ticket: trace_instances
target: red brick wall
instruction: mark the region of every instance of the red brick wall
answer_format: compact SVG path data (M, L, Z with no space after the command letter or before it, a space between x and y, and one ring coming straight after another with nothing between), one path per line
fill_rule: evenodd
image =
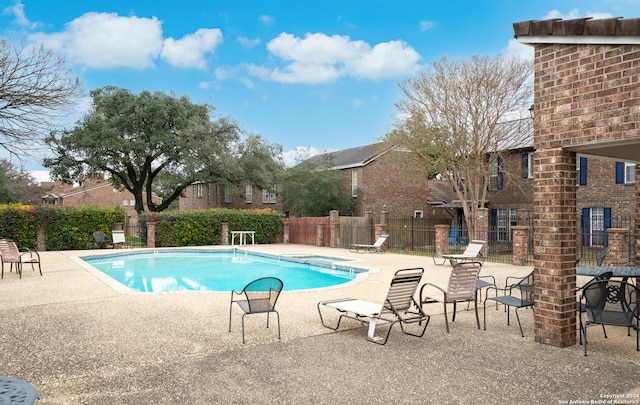
M90 205L105 207L121 206L125 211L127 216L133 218L137 218L139 214L135 211L134 198L132 193L125 189L115 189L107 180L97 179L88 180L81 186L72 186L58 181L54 183L51 193L60 196L64 196L61 205L67 207L76 207ZM153 198L156 203L162 202L159 198Z
M535 295L534 322L536 341L561 347L576 344L575 278L576 238L576 169L575 154L562 147L598 141L640 137L638 129L640 122L640 98L637 93L640 88L640 46L636 45L535 44L535 134L534 139L535 157L534 216L535 235L534 239ZM604 167L593 172L607 171Z
M390 218L413 216L415 210L422 210L426 217L432 210L428 203L431 194L427 177L420 169L419 162L410 152L389 151L364 165L357 168L359 195L356 199L356 207L357 215L363 216L368 207L371 212L382 212L385 205ZM352 168L340 170L346 190L351 193L352 177Z
M577 207L579 216L583 207L612 207L612 217L635 218L635 184L615 184L615 161L587 157L587 185L577 187Z
M230 204L225 202L224 187L216 185L212 183L202 183L202 195L198 197L198 184L193 184L186 188L183 194L179 201L179 210L191 210L215 208L244 209L258 209L269 208L278 211L282 211L282 205L277 195L276 198L276 203L263 203L263 190L255 186L252 187L252 196L251 203L246 202L246 190L244 185L237 188L232 195Z

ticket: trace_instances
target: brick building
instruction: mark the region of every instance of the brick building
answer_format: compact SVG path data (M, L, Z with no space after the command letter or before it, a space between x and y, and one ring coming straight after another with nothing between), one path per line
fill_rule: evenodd
M640 19L594 19L524 21L513 24L514 34L519 42L533 46L535 50L534 69L534 147L535 151L534 174L534 328L536 341L560 347L576 344L576 228L578 184L584 176L580 157L605 157L619 162L640 163ZM636 235L640 234L640 187L637 182L633 186L636 199L632 205L635 216ZM638 178L639 170L636 164L634 176Z
M592 156L577 155L576 160L576 218L578 222L578 233L583 234L583 238L580 242L584 246L601 246L606 245L604 234L606 228L616 227L622 224L634 226L635 218L635 163L604 159ZM487 206L490 212L490 225L496 229L495 236L498 240L511 240L511 227L518 224L526 224L533 211L534 179L533 173L534 157L533 146L506 153L501 160L500 170L495 173L502 177L501 181L490 182Z
M239 187L227 187L213 183L207 182L197 182L187 187L179 201L179 210L191 210L217 208L242 209L261 209L268 208L277 211L282 211L282 205L277 197L277 193L273 190L264 190L258 187L248 184L244 184Z
M123 188L119 189L114 188L109 181L103 178L89 178L80 185L71 185L58 181L50 183L51 191L42 197L42 204L50 204L67 207L75 207L91 205L102 207L108 207L121 206L125 211L128 218L139 218L135 208L135 199L132 193ZM155 204L160 204L162 201L159 196L153 196Z
M314 156L301 163L303 165L315 165L321 167L328 163L328 170L339 170L347 193L350 192L356 203L356 215L363 216L366 211L381 212L385 208L390 217L422 217L436 214L442 204L452 202L453 191L449 183L444 181L429 180L420 167L416 158L411 152L397 148L386 148L382 142Z

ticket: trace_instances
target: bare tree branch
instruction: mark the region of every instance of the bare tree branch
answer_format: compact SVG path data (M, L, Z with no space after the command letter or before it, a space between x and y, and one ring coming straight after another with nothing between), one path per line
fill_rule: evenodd
M46 49L42 46L30 45L15 46L5 39L0 38L0 146L12 156L20 158L33 152L43 146L42 140L54 128L62 123L63 116L69 112L76 98L80 95L81 83L75 78L63 59L54 55L51 50Z
M472 219L476 217L478 209L486 204L487 188L492 171L501 155L510 149L523 146L523 138L530 134L526 120L513 120L514 113L527 110L532 96L531 77L533 69L530 61L502 56L492 57L473 56L470 60L450 61L444 58L432 63L431 71L423 71L399 84L403 97L396 105L399 114L393 130L385 137L388 142L406 147L421 157L427 173L433 173L450 182L461 202L471 237L473 230Z

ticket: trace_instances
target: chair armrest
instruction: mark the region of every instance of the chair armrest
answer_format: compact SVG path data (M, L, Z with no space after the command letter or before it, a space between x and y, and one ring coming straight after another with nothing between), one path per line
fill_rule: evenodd
M440 291L444 296L446 299L447 292L442 288L441 287L431 283L424 283L420 289L420 295L419 293L420 301L421 303L423 300L423 291L425 288L426 287L432 287Z
M529 276L521 276L523 277L515 276L507 276L505 282L505 288L509 287L513 287L519 281L520 281L528 277ZM516 283L511 283L508 281L512 280L516 281Z
M489 291L493 289L496 293L496 297L498 294L498 292L502 292L504 296L505 295L511 295L513 288L514 287L510 286L503 288L495 286L488 286L486 292L486 296L485 300L489 298Z
M492 280L492 283L495 287L496 285L495 277L491 275L483 275L485 276L480 276L477 278L482 279L488 279Z
M29 254L30 257L32 257L35 255L38 259L39 262L40 258L38 251L37 253L37 251L26 248L24 248L20 250L22 250L22 253L19 255L21 256Z

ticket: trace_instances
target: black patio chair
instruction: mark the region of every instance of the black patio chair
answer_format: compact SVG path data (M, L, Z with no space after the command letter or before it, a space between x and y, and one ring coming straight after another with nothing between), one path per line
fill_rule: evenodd
M492 300L505 305L507 313L507 324L510 325L510 307L514 307L521 335L523 338L524 335L518 313L518 309L529 307L533 309L534 301L534 273L532 272L524 278L519 278L519 281L504 288L492 287L488 287L486 291L486 297L484 301L484 330L486 330L486 301ZM489 296L490 290L495 290L496 296Z
M580 314L581 333L584 335L584 355L587 356L587 329L589 325L594 324L628 327L628 335L631 328L636 329L636 350L640 352L640 289L633 284L622 280L595 280L584 286L581 298L586 304L585 312ZM582 318L583 314L587 316L586 322L583 325Z
M582 322L582 318L581 313L587 312L586 311L587 304L580 299L578 299L576 303L576 308L578 315L580 324L579 325L580 330L579 339L580 344L582 344L582 331L581 333L583 327ZM610 272L605 272L595 277L583 286L578 288L577 291L578 292L582 291L586 285L593 281L602 281L611 279L613 273L609 271ZM606 332L605 325L602 325L603 331L605 338L607 337Z
M244 324L244 319L245 315L263 313L267 313L267 329L269 326L269 313L273 312L276 314L278 322L278 338L281 339L280 330L279 314L275 309L275 305L283 287L283 283L280 279L273 277L264 277L255 280L247 284L241 292L231 291L231 298L229 316L229 332L231 332L232 310L234 301L240 307L243 312L242 319L242 330L243 344L245 343ZM233 299L237 294L240 298Z

